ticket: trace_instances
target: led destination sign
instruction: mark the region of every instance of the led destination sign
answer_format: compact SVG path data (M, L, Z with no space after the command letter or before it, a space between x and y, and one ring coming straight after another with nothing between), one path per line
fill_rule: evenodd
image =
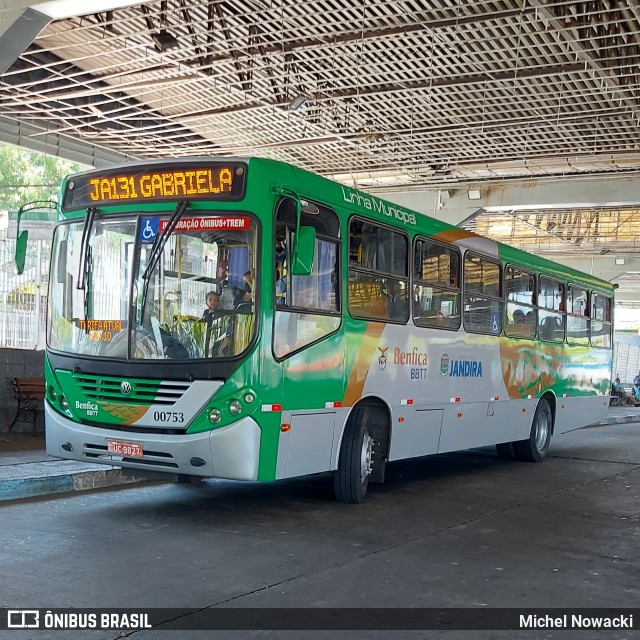
M182 166L178 169L160 166L137 168L131 171L121 168L115 171L93 172L73 177L67 181L63 202L63 209L67 210L109 204L117 204L129 202L154 202L168 200L208 200L238 200L244 197L246 173L246 167L239 163L213 163L207 166L197 165Z

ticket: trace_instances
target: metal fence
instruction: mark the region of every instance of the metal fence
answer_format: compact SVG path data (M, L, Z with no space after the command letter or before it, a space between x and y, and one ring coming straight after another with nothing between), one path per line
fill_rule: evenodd
M619 376L622 384L630 385L640 370L640 346L621 342L614 342L614 362L613 377Z
M8 239L5 229L0 234L0 347L28 349L44 349L46 320L48 276L51 245L50 241L38 240L29 243L24 272L20 275L16 274L14 258L15 250L15 240Z

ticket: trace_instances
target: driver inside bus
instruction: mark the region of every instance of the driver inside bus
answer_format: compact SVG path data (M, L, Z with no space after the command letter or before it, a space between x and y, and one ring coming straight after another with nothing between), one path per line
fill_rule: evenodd
M220 305L221 294L212 290L207 293L205 297L206 307L200 320L206 322L205 347L208 351L209 355L220 357L226 356L229 346L232 329L231 318L228 311L225 311Z

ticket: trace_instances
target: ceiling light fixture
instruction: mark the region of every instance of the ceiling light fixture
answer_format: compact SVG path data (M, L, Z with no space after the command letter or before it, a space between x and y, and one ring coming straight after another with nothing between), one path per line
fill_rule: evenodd
M477 200L481 199L481 191L478 189L472 189L468 190L468 198L471 200Z
M177 48L179 46L178 39L169 32L164 29L150 35L154 43L156 49L159 53L163 53L171 49Z
M624 265L625 263L625 258L623 257L616 257L615 260L615 264L618 265Z
M302 94L298 94L288 105L288 109L292 111L298 110L308 99L306 95Z

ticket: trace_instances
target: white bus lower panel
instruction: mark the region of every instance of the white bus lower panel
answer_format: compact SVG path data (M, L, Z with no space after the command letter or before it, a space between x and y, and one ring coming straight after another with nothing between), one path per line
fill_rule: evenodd
M260 446L260 429L253 419L247 417L229 426L197 434L153 434L141 432L125 432L78 424L60 415L45 402L46 450L49 455L66 459L118 466L131 469L172 474L180 474L241 480L257 480ZM142 445L143 456L134 458L111 454L108 450L108 440L120 440Z

